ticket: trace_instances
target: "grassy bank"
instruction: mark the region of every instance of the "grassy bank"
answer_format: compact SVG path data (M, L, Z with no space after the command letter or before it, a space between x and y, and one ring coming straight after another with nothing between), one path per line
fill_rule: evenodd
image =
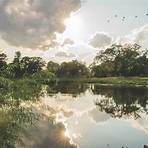
M105 77L101 78L82 78L69 79L67 78L57 80L59 81L68 82L72 82L87 83L94 83L105 84L120 85L148 85L148 77Z

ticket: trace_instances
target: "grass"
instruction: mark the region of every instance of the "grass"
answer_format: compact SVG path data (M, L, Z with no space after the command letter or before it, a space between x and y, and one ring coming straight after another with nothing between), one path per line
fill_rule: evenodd
M143 86L148 85L148 77L104 77L102 78L84 78L70 79L66 78L58 80L59 81L68 82L72 82L87 83L95 83L104 84L119 85L145 85Z

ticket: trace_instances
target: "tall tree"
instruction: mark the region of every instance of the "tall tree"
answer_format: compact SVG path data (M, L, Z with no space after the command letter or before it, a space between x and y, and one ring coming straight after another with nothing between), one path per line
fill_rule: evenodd
M42 70L42 69L45 65L45 63L42 58L38 57L23 57L21 61L22 69L23 69L23 73L28 74L26 75L31 75Z
M6 54L2 53L0 53L0 73L2 73L4 69L5 69L7 65L6 60L7 57Z

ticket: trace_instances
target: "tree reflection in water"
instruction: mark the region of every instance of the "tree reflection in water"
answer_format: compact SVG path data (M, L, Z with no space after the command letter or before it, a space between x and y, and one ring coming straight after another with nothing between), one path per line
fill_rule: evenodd
M35 109L37 108L32 107L33 102L35 103L33 104L38 104L39 100L38 99L42 96L44 95L44 90L45 90L42 86L42 85L32 81L25 81L21 80L16 83L13 83L6 88L0 88L0 147L4 148L23 147L31 147L38 148L46 146L44 147L49 147L53 144L53 148L56 147L71 148L75 148L76 146L70 143L70 139L69 138L64 136L64 132L66 131L65 127L63 123L57 123L55 122L55 118L50 118L38 110Z
M20 136L21 138L21 132L23 132L24 128L25 128L34 124L37 119L37 116L29 109L28 109L21 107L15 106L11 108L7 108L6 106L0 109L0 134L0 147L5 148L10 147L14 147L16 142L21 142Z
M95 104L100 108L100 111L104 111L109 114L110 114L114 117L122 118L124 116L131 116L135 118L135 119L140 118L140 114L143 113L147 114L148 112L147 103L148 105L148 88L144 87L122 87L108 86L104 86L94 85L94 87L92 87L92 90L94 94L96 94L106 97L103 99L99 99L95 100Z
M11 83L5 88L1 87L0 90L0 147L5 148L11 148L15 147L18 148L23 147L38 148L48 147L57 148L73 148L78 147L71 143L71 139L65 136L64 134L66 130L64 123L56 123L56 116L58 111L46 106L42 106L42 104L39 99L45 95L55 94L58 93L72 95L73 97L77 97L82 94L86 92L86 90L90 89L89 85L80 84L76 83L62 83L54 84L47 86L43 86L39 84L34 81L24 80L20 80L15 83ZM99 107L100 111L105 112L111 115L116 118L129 117L140 118L141 113L148 114L147 102L148 104L148 88L144 87L122 87L104 86L94 85L91 89L94 95L97 94L99 98L94 103ZM65 114L69 114L64 111Z
M77 83L71 82L60 82L56 84L55 84L51 86L51 84L48 88L47 91L49 95L53 95L58 93L72 95L74 97L76 97L82 94L88 89L88 85L84 84Z

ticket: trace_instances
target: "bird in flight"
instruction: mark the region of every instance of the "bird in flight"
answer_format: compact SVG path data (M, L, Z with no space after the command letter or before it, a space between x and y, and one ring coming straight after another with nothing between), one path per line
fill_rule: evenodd
M110 23L110 20L107 20L108 23Z
M125 17L122 17L122 21L125 21Z
M124 21L125 21L126 17L124 15L121 20ZM138 18L140 16L136 15L135 14L134 18ZM118 18L118 15L116 14L113 16L116 18ZM110 19L108 19L107 22L110 23ZM148 13L144 14L147 16L148 16Z

